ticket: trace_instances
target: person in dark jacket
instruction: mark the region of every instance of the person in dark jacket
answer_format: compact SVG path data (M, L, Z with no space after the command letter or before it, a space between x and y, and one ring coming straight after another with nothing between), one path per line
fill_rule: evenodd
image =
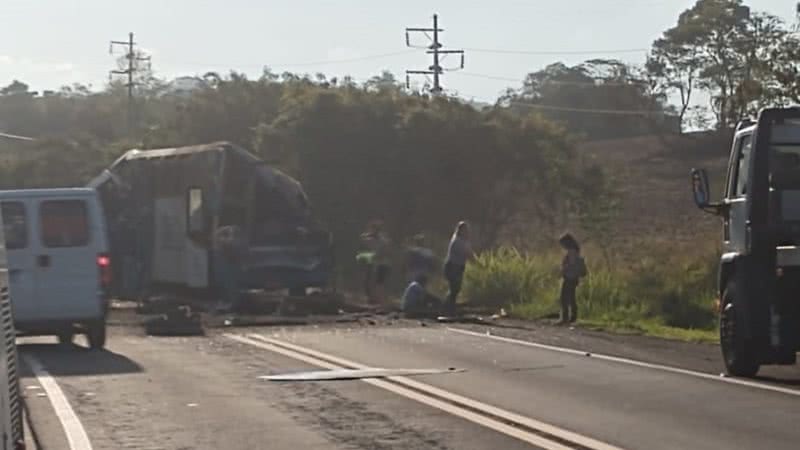
M454 314L457 297L460 292L467 262L473 259L475 255L470 240L470 230L467 222L461 221L457 225L450 241L444 268L444 274L449 286L449 291L445 302L443 314L449 316Z
M427 282L427 276L424 274L418 274L416 279L410 283L404 292L402 299L402 310L406 317L417 318L431 317L438 313L441 307L441 300L428 292L426 288Z
M426 237L421 233L414 236L411 245L407 248L406 259L406 266L409 283L417 280L420 275L427 277L435 270L435 257L433 251L426 246Z
M576 290L581 278L587 275L587 271L584 259L580 253L580 246L576 239L569 233L566 233L559 238L559 243L566 252L561 264L562 285L560 298L561 310L560 319L559 323L573 323L577 320L578 310L577 312Z

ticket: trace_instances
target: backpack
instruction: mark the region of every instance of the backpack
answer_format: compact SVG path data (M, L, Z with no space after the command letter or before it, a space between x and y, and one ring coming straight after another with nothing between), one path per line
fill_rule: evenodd
M579 256L577 262L577 266L578 278L582 278L588 275L588 269L582 256Z

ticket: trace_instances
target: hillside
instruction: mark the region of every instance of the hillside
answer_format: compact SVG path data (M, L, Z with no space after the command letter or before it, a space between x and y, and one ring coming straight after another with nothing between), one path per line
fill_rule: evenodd
M719 219L698 210L692 201L690 183L690 170L696 167L704 167L709 171L714 199L721 195L730 144L730 136L713 133L697 133L680 136L650 136L589 142L582 143L578 149L579 155L604 167L612 174L620 191L621 199L621 210L616 226L615 239L623 246L636 244L645 240L649 243L672 243L684 248L695 248L705 240L716 240L720 231Z

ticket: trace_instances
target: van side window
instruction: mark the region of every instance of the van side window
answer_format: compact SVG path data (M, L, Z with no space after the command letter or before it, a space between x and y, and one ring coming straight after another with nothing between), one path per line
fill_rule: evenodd
M12 201L0 202L0 212L2 215L7 250L24 249L28 244L28 223L25 208L22 202Z
M52 248L75 247L86 246L89 242L89 232L88 211L86 202L82 200L51 200L40 203L40 221L42 242L44 246Z

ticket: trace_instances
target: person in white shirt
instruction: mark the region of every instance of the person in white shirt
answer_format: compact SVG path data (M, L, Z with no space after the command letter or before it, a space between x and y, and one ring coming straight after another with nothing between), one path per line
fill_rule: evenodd
M449 316L454 314L456 301L462 285L463 277L467 262L473 259L475 255L470 240L470 229L467 222L461 221L457 225L450 241L444 268L444 274L449 286L449 290L444 307L444 314Z

